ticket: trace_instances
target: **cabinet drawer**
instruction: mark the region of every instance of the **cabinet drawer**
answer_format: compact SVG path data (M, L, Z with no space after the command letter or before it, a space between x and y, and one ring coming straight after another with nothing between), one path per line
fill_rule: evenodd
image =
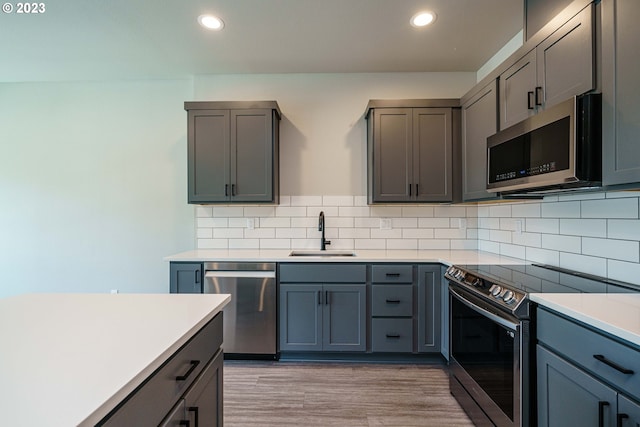
M149 377L149 380L137 389L125 400L120 408L98 425L122 427L148 425L158 425L167 413L158 408L172 408L202 371L212 357L216 354L222 343L222 313L220 313L211 321ZM179 380L180 376L187 377Z
M372 286L372 316L400 317L405 316L410 317L413 313L413 286L404 284L398 285L383 285L377 284Z
M412 352L413 346L413 323L412 319L406 318L397 319L387 318L374 318L372 321L372 352L403 352L408 353Z
M372 265L372 283L413 283L413 265Z
M280 264L279 279L281 283L287 282L302 283L366 283L366 265L362 264L338 264L316 263L296 263L294 264Z
M640 399L640 350L628 346L618 341L543 309L538 309L538 341L574 362L580 366L637 399ZM634 373L624 373L619 370L624 368ZM619 368L617 369L609 365L614 364Z

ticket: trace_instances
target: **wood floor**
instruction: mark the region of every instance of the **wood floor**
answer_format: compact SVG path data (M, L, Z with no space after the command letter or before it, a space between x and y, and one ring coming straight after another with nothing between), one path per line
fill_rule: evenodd
M224 368L224 427L257 426L265 427L296 426L306 427L317 426L338 426L342 427L359 426L395 426L399 427L426 426L474 426L449 392L447 369L440 366L414 365L271 362L250 362L226 361Z

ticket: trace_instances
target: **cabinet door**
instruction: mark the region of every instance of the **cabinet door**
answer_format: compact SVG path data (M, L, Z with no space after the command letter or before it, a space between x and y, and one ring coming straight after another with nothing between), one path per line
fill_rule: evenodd
M322 338L323 292L322 285L302 284L281 284L279 301L280 331L280 351L322 351Z
M245 109L243 110L231 110L231 152L230 157L231 163L231 197L234 202L271 202L273 195L273 130L272 109Z
M209 363L184 396L186 414L191 426L209 426L214 427L223 425L223 354L221 350Z
M373 149L373 202L394 202L409 201L413 192L409 187L411 183L412 173L412 151L413 141L412 108L383 108L374 110Z
M350 285L340 284L330 285L324 284L323 343L323 350L328 351L366 351L366 285Z
M202 264L198 263L178 263L172 262L170 265L170 293L202 293Z
M441 344L440 332L441 328L441 269L439 265L420 265L418 271L418 352L425 353L440 352Z
M527 118L535 113L535 98L534 90L536 83L536 52L534 49L500 75L500 131Z
M637 403L623 396L619 395L618 398L618 422L617 426L622 427L640 427L640 404Z
M536 47L537 77L538 83L535 96L536 104L541 105L546 108L591 90L595 88L594 67L594 41L593 4L584 9Z
M640 40L640 2L636 0L611 0L601 2L602 14L602 84L603 106L603 185L610 185L640 183L640 144L637 139L640 134L640 86L637 79L640 74L640 55L638 55L638 40Z
M413 112L413 177L411 181L410 195L417 201L452 201L452 111L448 108L415 108Z
M498 106L497 93L497 80L494 80L462 106L462 148L463 200L465 201L495 198L497 194L487 192L486 188L487 184L487 138L497 132L497 110Z
M538 345L537 348L538 422L539 427L568 426L594 427L603 426L614 426L617 412L617 399L615 391L568 362Z
M194 203L224 201L229 200L230 188L230 175L229 110L189 110L188 118L188 203Z

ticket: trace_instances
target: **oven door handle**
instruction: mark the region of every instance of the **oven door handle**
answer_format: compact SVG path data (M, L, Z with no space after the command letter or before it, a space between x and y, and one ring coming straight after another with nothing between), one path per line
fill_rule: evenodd
M459 301L465 305L469 308L473 310L495 322L507 328L512 331L516 332L519 324L510 321L487 310L477 305L465 298L460 294L453 289L449 288L449 292Z

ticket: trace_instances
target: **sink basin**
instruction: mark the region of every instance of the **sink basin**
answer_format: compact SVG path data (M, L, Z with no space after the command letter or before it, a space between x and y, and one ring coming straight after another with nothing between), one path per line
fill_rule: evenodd
M289 256L296 257L300 256L319 257L352 257L356 256L355 252L351 251L329 250L322 251L318 250L295 250L290 252Z

